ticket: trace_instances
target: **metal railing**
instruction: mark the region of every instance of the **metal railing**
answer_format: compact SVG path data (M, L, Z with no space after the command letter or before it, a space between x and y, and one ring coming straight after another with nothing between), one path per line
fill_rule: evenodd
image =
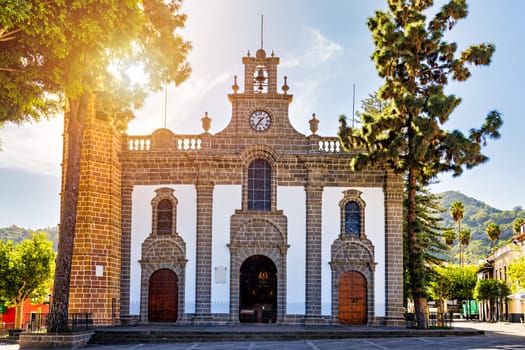
M80 331L88 330L92 328L93 326L93 321L91 317L91 313L74 313L72 315L70 327L73 332Z
M430 327L449 328L453 328L453 312L444 313L430 312L425 316L427 316L428 326ZM407 313L405 316L406 323L408 328L416 328L417 326L416 318L414 313Z
M48 315L47 313L32 313L27 315L27 319L29 319L26 329L30 332L42 332L46 331L47 327L47 323Z
M48 313L32 313L30 314L26 314L26 319L30 320L24 325L23 329L32 333L47 332ZM93 328L94 323L90 313L73 313L68 321L68 324L70 331L75 332L88 330Z

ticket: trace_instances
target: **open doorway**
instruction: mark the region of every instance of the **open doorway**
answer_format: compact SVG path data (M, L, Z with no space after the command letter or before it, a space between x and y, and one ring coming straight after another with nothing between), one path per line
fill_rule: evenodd
M276 267L272 260L265 256L261 255L253 255L244 261L240 268L240 276L239 287L240 285L239 316L240 322L267 323L275 323L277 312L277 274Z

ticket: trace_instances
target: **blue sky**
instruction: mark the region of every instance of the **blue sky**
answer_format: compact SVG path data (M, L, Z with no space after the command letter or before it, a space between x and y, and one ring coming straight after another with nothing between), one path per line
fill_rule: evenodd
M168 86L167 125L175 133L200 134L200 119L207 111L212 119L212 133L220 131L229 121L231 110L226 94L230 93L234 74L242 81L243 69L241 58L250 50L253 54L260 46L260 16L264 13L264 49L280 57L279 81L286 75L294 100L290 107L290 119L295 128L304 133L308 132L308 121L314 112L320 121L319 135L336 136L339 114L352 115L352 85L356 86L356 109L360 106L359 102L382 85L370 56L374 49L365 20L377 9L385 8L387 0L334 0L321 2L317 0L186 0L182 9L189 17L182 34L194 47L189 59L193 72L189 80L178 87ZM525 192L522 179L525 167L521 153L525 148L525 120L521 111L525 97L523 59L525 55L525 38L521 23L525 2L521 0L470 0L469 16L460 22L447 36L447 40L456 41L460 48L482 42L493 42L497 47L491 66L472 69L473 76L466 82L450 84L446 90L462 98L461 106L455 111L446 127L467 132L470 128L480 126L488 111L496 109L505 115L501 140L490 141L484 151L490 158L489 162L466 172L460 177L440 176L440 182L432 187L433 191L457 190L499 209L511 209L516 206L525 206ZM50 121L20 127L8 125L0 131L3 150L0 154L0 228L13 224L34 229L56 225L59 220L59 207L62 118L58 117ZM128 134L147 134L164 125L164 92L150 97L143 109L136 111L136 119L130 123ZM438 7L444 1L435 1Z

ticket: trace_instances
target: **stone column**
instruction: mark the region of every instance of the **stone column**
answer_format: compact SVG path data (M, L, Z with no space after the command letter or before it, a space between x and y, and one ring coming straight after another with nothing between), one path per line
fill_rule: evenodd
M193 321L196 324L208 323L211 319L211 291L212 269L211 263L212 253L212 222L213 194L214 184L210 181L201 181L196 183L197 201L196 259L195 307L195 313Z
M305 302L305 323L316 323L315 319L321 317L321 262L322 230L322 195L323 189L321 185L313 184L308 183L305 187L306 195L306 254Z
M404 325L403 314L403 220L403 186L402 177L389 172L385 178L384 192L385 198L385 270L386 309L385 322L387 326L397 326Z
M133 186L129 184L123 184L121 191L121 214L122 236L122 240L121 253L122 257L121 264L121 290L120 297L121 301L120 306L120 312L121 318L127 319L129 317L130 303L130 265L131 243L131 233L132 211L132 198Z

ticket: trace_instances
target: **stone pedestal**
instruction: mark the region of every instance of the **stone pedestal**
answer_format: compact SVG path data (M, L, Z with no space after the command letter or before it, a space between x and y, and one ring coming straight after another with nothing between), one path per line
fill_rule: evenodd
M78 348L86 346L94 332L92 331L88 331L84 332L80 332L59 334L47 333L48 334L40 333L24 333L20 334L19 343L19 349L39 349L62 348Z

